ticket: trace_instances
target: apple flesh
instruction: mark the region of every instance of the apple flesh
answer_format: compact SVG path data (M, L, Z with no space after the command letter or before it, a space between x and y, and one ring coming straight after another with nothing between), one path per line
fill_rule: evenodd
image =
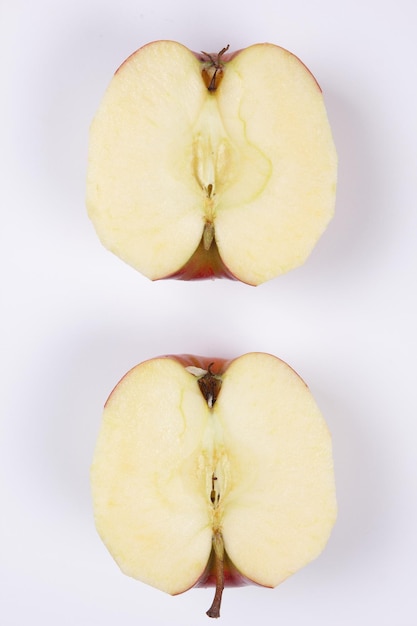
M230 55L226 48L217 54L195 54L177 42L158 41L141 47L120 66L109 85L90 128L87 186L87 204L89 215L103 244L126 262L152 280L172 277L186 279L226 277L257 285L302 264L307 258L332 217L335 201L337 158L321 90L314 77L298 58L283 48L270 44L257 44Z
M182 355L151 359L135 367L125 375L112 392L106 403L91 472L94 513L97 529L106 546L124 573L170 594L179 594L194 586L216 585L215 596L207 615L219 617L223 586L251 584L274 587L319 555L327 541L336 518L336 498L330 433L308 387L292 368L276 357L262 353L250 353L230 361Z

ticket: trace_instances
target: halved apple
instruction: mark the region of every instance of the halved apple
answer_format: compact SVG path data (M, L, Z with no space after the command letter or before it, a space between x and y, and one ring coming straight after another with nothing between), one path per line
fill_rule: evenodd
M219 54L195 54L179 43L159 40L141 48L127 59L117 71L109 85L90 129L87 193L88 211L103 245L152 280L170 277L193 279L222 276L257 285L302 264L308 256L333 215L335 199L337 158L320 87L303 63L287 50L272 44L257 44L230 55L225 47Z
M178 594L194 586L216 585L215 597L207 615L219 618L223 586L251 583L273 588L316 557L324 548L336 518L335 487L330 434L324 420L306 384L289 366L276 357L262 353L250 353L230 361L182 355L156 358L134 367L116 386L106 403L91 473L94 510L97 529L108 549L124 573L171 594Z

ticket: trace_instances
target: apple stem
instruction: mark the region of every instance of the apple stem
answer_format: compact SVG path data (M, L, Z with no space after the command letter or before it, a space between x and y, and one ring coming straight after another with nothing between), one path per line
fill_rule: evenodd
M224 544L221 532L217 530L213 536L213 544L215 564L216 587L215 594L212 604L206 613L209 617L216 618L220 618L220 609L223 591L224 589Z

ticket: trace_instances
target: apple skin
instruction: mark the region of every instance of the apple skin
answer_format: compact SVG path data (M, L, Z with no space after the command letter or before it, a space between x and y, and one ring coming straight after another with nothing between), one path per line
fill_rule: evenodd
M235 359L228 359L216 357L210 357L188 354L184 354L174 355L166 355L161 358L167 358L175 360L185 367L189 367L191 366L200 368L207 371L210 367L211 372L216 375L223 375L231 363Z
M199 245L189 260L184 266L174 273L161 279L176 279L188 281L213 279L218 278L226 278L232 280L241 282L226 266L223 262L219 254L217 246L214 240L208 251L204 248L202 239Z
M174 360L178 362L185 367L193 366L205 370L210 370L215 375L220 375L224 373L232 361L234 359L214 358L188 354L172 355L168 354L148 359L149 362L159 358L164 358ZM134 366L121 378L110 393L104 405L105 407L110 400L114 392L120 384L130 373L137 366Z
M226 64L232 60L232 59L245 49L243 48L232 52L228 52L229 46L223 49L226 52L216 53L207 53L203 52L199 53L192 51L192 53L203 65L206 64L209 59L213 59L217 57L221 56L221 64ZM322 90L316 78L302 60L296 55L281 46L277 46L284 50L289 54L298 60L301 65L303 65L307 72L311 75L315 82L319 91L322 93Z
M224 587L260 586L259 584L241 574L225 552L223 565L224 573ZM215 587L217 582L216 573L216 566L215 562L214 551L212 551L205 571L192 588L197 587L206 588L211 587Z
M202 65L207 64L210 57L213 58L217 57L220 53L211 53L197 52L190 50L190 51ZM226 64L232 60L232 59L245 49L243 48L230 52L227 51L221 55L221 63ZM127 57L116 70L115 75L130 59L130 58L137 54L138 51L148 46L153 45L157 41L153 41L141 46ZM312 76L320 92L322 92L320 85L314 75L301 59L296 55L281 46L276 47L280 47L298 60ZM167 40L157 40L160 41L169 41Z

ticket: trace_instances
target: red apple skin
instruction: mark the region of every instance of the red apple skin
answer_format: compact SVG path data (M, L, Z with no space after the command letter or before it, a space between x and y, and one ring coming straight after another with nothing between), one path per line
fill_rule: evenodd
M252 44L255 45L272 45L284 51L296 59L306 70L313 78L320 92L323 92L316 78L305 64L300 58L288 50L280 46L273 44L263 43L265 44ZM240 53L246 49L244 48L231 52L227 52L221 55L221 64L225 66L229 62L236 56ZM219 53L198 53L191 50L192 53L202 64L206 64L209 58L216 58Z
M143 49L156 43L170 40L158 40L146 43L131 54L126 58L116 70L115 73L116 75L119 71L129 60ZM215 58L219 52L211 53L196 52L191 50L190 51L202 65L207 64L209 57ZM226 64L232 60L236 56L246 48L242 48L235 51L224 53L221 58L221 63ZM322 90L316 78L302 60L287 49L280 47L298 60L312 76L317 85L318 89L322 92ZM257 45L276 45L274 44L262 43Z
M124 65L129 62L132 57L141 52L145 48L154 45L155 43L170 42L170 40L155 40L155 41L147 43L137 49L128 56L120 65L115 72L116 75ZM208 54L201 52L200 53L190 50L188 51L196 57L196 58L202 65L207 63L209 60L209 56L215 58L218 54L218 52L214 53L208 53ZM222 55L222 63L226 63L231 61L242 49L231 52L228 52Z
M167 358L179 362L182 366L187 367L193 366L208 371L209 367L212 374L222 376L234 359L228 359L216 357L210 357L187 354L181 354L179 355L166 355L159 358Z
M158 358L169 358L178 362L185 367L194 366L208 371L209 367L212 374L220 376L224 374L232 362L237 359L234 358L228 359L216 357L210 357L187 354L182 354L180 355L167 355ZM296 371L285 361L285 365L292 370L297 377L302 381L304 385L308 388L307 384ZM269 355L276 359L283 361L274 355Z
M228 556L225 552L224 561L224 587L231 587L254 586L260 586L259 584L246 577L240 573ZM197 588L199 587L206 588L216 586L216 575L213 554L211 554L208 564L204 572L198 580L193 586Z
M200 52L190 51L197 59L199 61L203 64L208 62L210 58L216 58L220 52L214 52L206 53ZM231 61L231 60L244 49L240 49L235 51L229 52L225 52L221 57L221 64L225 64Z
M202 65L206 65L209 60L209 57L216 58L219 52L211 53L196 52L191 50L189 50ZM170 40L158 40L146 43L127 57L116 70L115 73L116 75L122 67L134 56L139 53L143 49L156 43ZM221 61L222 65L225 65L246 48L242 48L235 51L229 52L225 52L221 57ZM305 68L308 73L310 73L317 85L320 92L323 92L317 80L314 75L301 59L285 48L281 47L282 50L284 50L289 54L296 58ZM255 45L275 45L275 47L280 47L274 44L264 43L262 44L252 44Z
M211 372L215 375L220 375L224 373L233 359L227 360L228 359L206 357L187 354L182 354L180 355L162 355L158 357L154 357L134 366L119 380L110 393L104 405L105 408L109 402L110 402L113 394L120 384L130 373L134 369L145 362L163 358L166 359L170 359L178 362L184 367L193 366L208 371L209 367Z
M170 354L148 359L150 361L160 358L170 359L178 362L184 367L194 366L204 370L210 370L211 374L222 376L235 358L228 359L220 357L210 357L195 355L184 353L185 354L174 355ZM114 392L120 383L128 376L131 371L143 363L140 363L132 368L119 380L110 393L104 405L105 407L109 402ZM302 381L307 388L308 386L298 373L290 366L286 363Z
M214 240L208 251L205 251L202 240L198 247L189 260L184 266L172 274L162 279L176 279L189 281L198 280L203 280L219 278L225 278L236 281L243 282L235 276L223 263Z

